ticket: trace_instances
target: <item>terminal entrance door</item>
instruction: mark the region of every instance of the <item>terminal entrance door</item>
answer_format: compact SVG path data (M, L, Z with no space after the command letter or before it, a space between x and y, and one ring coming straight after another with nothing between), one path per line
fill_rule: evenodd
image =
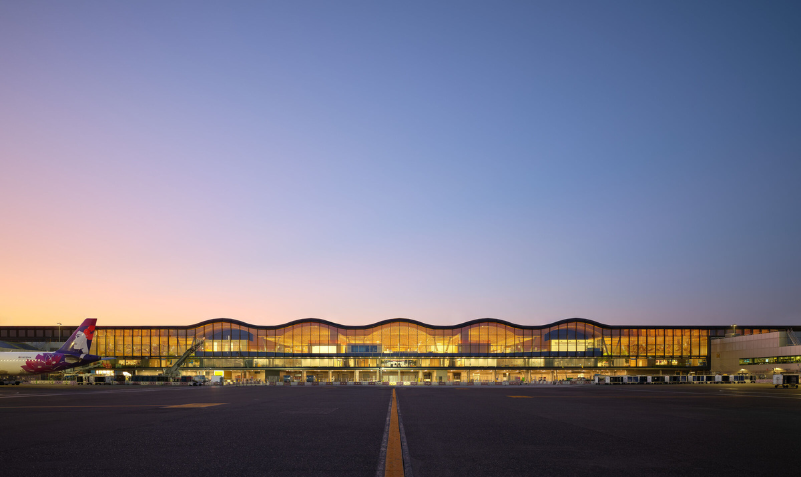
M388 371L384 371L382 378L383 381L393 382L397 382L400 378L400 372L395 370L391 371L387 370Z
M408 382L417 381L417 372L402 371L400 374L400 381Z
M354 371L334 371L332 378L335 381L342 381L344 382L349 381L353 381L355 377Z

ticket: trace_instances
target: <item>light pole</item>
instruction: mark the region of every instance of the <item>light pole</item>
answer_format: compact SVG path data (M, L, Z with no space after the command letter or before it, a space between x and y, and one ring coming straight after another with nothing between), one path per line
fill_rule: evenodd
M60 346L61 342L61 329L62 323L58 322L59 329L58 334L58 343Z

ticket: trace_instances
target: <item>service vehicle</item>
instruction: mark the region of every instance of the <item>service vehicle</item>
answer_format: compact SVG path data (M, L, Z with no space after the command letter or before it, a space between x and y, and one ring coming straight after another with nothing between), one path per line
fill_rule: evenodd
M799 388L799 374L774 374L773 379L773 383L775 388Z
M685 384L689 382L688 378L690 377L686 375L671 375L665 377L666 379L666 383L669 384Z

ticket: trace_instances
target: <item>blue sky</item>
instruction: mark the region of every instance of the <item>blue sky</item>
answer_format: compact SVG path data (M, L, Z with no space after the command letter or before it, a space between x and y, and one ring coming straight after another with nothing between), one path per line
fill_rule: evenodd
M400 316L443 325L489 316L527 325L579 316L611 324L797 324L801 315L801 157L801 28L798 2L706 2L384 2L132 2L0 2L0 177L0 220L3 224L0 324L41 324L96 315L105 324L186 324L223 316L257 324L276 324L308 316L357 325Z

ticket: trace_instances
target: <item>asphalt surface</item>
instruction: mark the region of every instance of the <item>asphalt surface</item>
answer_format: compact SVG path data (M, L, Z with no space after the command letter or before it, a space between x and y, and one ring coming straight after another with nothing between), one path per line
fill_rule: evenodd
M122 386L66 387L14 386L0 390L0 476L26 476L65 473L84 476L213 475L374 476L377 469L391 389L241 387L227 386L178 387ZM170 407L166 406L210 404L220 404L208 407Z
M674 385L670 386L520 386L396 388L405 436L405 454L414 476L615 475L748 475L797 474L798 435L801 430L801 392L762 385ZM5 476L27 476L69 472L84 475L322 475L375 476L392 392L388 387L325 386L303 387L227 387L41 386L0 387L0 473Z
M798 475L798 437L801 432L801 395L796 391L753 385L637 385L631 386L544 386L540 388L508 387L501 389L398 390L414 476L514 475L598 475L743 476L784 474Z

